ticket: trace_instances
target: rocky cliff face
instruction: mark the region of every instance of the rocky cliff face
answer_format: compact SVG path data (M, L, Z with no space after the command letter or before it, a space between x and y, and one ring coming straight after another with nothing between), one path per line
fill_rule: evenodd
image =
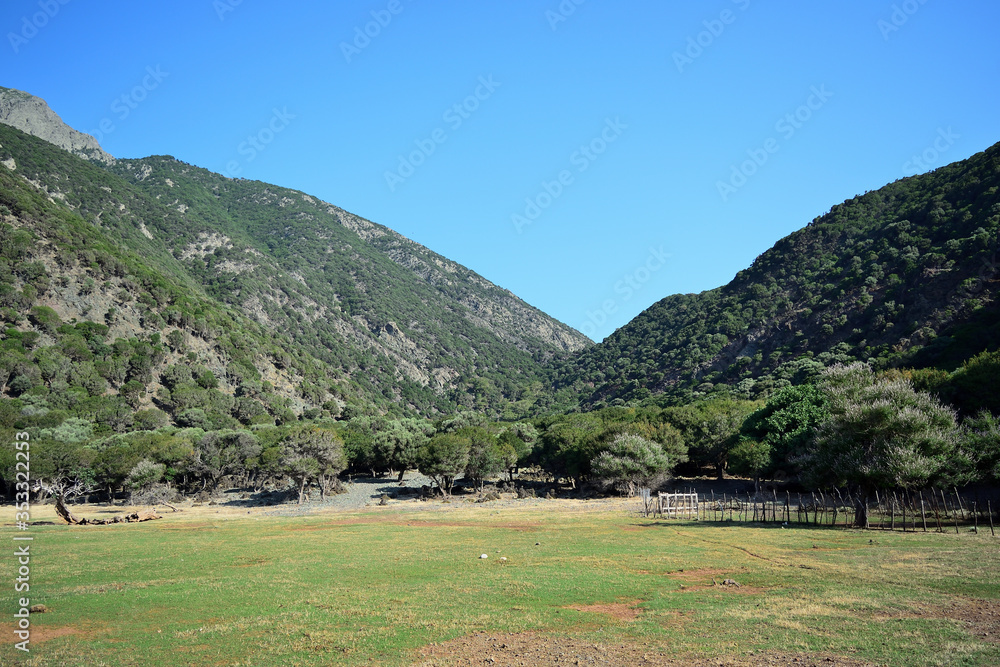
M0 87L0 122L42 139L86 159L109 165L115 163L115 158L102 149L95 138L69 127L42 99L18 90Z

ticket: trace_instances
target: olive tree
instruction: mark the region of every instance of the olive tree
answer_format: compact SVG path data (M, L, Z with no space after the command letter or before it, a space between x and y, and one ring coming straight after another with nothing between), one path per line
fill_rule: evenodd
M664 482L673 467L678 461L667 454L660 444L638 435L630 433L620 433L614 437L607 449L598 454L591 462L592 473L598 479L622 493L632 495L638 487L648 487Z
M298 503L302 504L307 486L315 480L320 488L321 498L325 499L330 482L346 467L346 460L343 441L336 432L315 427L307 427L294 430L281 442L282 452L280 459L283 469L295 482L298 488Z
M507 470L512 468L517 461L517 455L513 446L505 440L501 440L497 436L482 428L470 428L461 430L459 434L468 437L470 444L469 456L465 469L465 477L482 488L486 479L497 477Z
M406 470L416 467L422 449L433 429L429 422L412 419L391 420L377 419L373 421L373 449L376 458L391 471L398 471L398 481L403 482Z
M442 433L431 437L421 451L418 463L419 471L429 477L436 483L444 496L450 496L456 477L463 473L468 463L471 445L469 438L452 433Z
M203 488L214 489L222 478L228 476L244 477L248 471L248 463L260 454L262 448L253 432L242 430L222 430L207 433L199 440L197 448L197 458L191 467L193 473L202 477Z
M868 527L868 501L878 488L920 488L937 481L959 482L951 465L955 456L959 454L955 413L929 394L916 391L907 379L878 378L866 363L830 367L821 375L821 384L828 398L830 415L818 428L814 439L802 460L805 478L817 485L853 486L858 489L855 520L858 527Z

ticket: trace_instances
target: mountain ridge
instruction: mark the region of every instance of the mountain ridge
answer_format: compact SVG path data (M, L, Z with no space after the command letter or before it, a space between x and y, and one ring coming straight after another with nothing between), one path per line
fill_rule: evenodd
M470 270L389 229L302 192L255 181L229 178L166 156L107 162L78 161L63 147L44 149L37 138L5 125L0 128L0 163L67 215L76 215L118 247L139 253L147 263L187 290L252 317L261 327L286 334L306 353L352 384L344 399L381 404L383 410L396 403L418 412L435 413L465 406L498 411L536 379L545 360L591 344L587 338ZM131 312L135 334L154 335L141 319L156 322L170 306L142 293L125 298L116 294L118 317ZM84 315L48 294L46 306L78 318ZM308 387L314 405L330 401L329 386ZM59 281L77 283L57 261L52 277ZM271 350L269 363L287 366L287 352ZM34 131L58 138L65 130L38 131ZM42 116L50 123L61 123L54 114ZM146 305L137 305L136 296L146 299ZM22 216L17 224L30 225Z
M684 402L721 390L754 399L787 384L803 381L831 363L868 359L882 367L935 363L946 351L961 360L982 351L967 334L959 351L951 331L974 320L977 312L993 307L998 289L1000 239L1000 143L971 157L918 176L905 178L846 201L776 243L726 285L697 294L678 294L665 297L599 344L548 370L553 388L594 408L609 402L642 400L664 393L669 401Z
M28 93L14 89L0 87L0 122L11 126L56 145L76 155L102 164L111 165L115 163L115 158L104 151L93 136L78 131L64 123L44 100Z

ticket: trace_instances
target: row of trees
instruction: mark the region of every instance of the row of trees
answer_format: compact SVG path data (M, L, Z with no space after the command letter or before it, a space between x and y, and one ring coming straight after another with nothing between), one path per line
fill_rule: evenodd
M300 503L309 485L316 484L324 497L346 464L342 439L335 431L314 425L305 425L292 428L270 428L254 430L221 430L206 433L200 429L167 428L157 431L137 432L93 440L81 440L68 429L32 440L30 452L32 477L39 488L57 493L72 488L78 493L104 492L111 502L124 493L131 497L153 491L152 500L168 500L175 492L194 493L217 490L226 482L236 487L261 489L268 485L283 484L296 489ZM14 453L5 448L0 451L0 467L3 471L3 482L9 494L14 488Z
M857 522L867 526L867 502L878 489L918 489L933 485L962 485L978 480L1000 480L1000 429L995 415L985 410L960 421L958 413L929 392L916 390L913 382L902 373L875 374L867 364L858 363L830 368L823 373L819 386L805 386L784 390L745 422L732 453L738 468L756 475L781 469L790 470L813 488L849 486L858 489Z
M205 424L170 425L151 419L147 429L116 433L101 428L100 422L78 417L62 418L33 432L32 473L56 485L78 480L113 497L162 485L187 493L216 490L223 485L257 489L287 486L295 489L301 502L314 484L325 497L339 473L402 475L415 468L432 478L443 494L450 494L458 479L477 486L513 473L519 467L534 466L574 486L591 484L621 492L660 482L675 469L691 475L709 468L721 477L728 471L753 478L796 479L815 488L850 485L863 500L873 490L1000 479L1000 422L989 409L962 416L939 399L949 386L936 371L876 373L864 363L827 368L816 382L782 389L765 402L721 398L673 407L612 407L592 412L543 417L530 422L493 423L480 413L467 412L433 422L419 419L360 416L345 420L304 420L285 426L266 424L212 430ZM14 452L0 448L0 463L7 492L13 488ZM29 401L7 419L9 428L25 415L45 410ZM960 370L965 375L982 373L982 359Z
M753 478L792 479L810 488L853 487L861 504L878 489L915 489L935 485L962 485L976 481L1000 482L1000 421L991 409L997 398L982 388L994 378L1000 355L985 353L951 374L933 370L876 372L866 363L840 364L822 371L814 382L780 389L765 402L724 397L671 408L611 408L541 420L540 446L533 454L533 460L554 474L568 476L576 482L607 481L608 468L595 464L618 434L627 433L653 440L686 474L698 474L708 467L721 478L728 472ZM958 412L941 399L958 397L965 412ZM865 507L858 507L859 523L866 520Z

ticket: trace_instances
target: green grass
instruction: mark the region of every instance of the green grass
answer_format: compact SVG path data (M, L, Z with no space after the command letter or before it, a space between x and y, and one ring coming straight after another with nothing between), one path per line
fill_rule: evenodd
M591 505L556 503L547 509L498 509L487 506L433 506L429 509L288 518L182 513L144 524L103 527L33 526L31 602L48 605L50 613L32 615L34 637L71 629L76 632L33 643L30 657L13 649L10 631L14 603L11 584L2 584L0 664L79 665L305 665L406 664L418 658L420 647L477 632L567 632L598 642L650 642L668 647L671 655L747 655L748 651L820 652L893 665L1000 665L1000 645L970 634L961 622L932 612L968 598L992 600L1000 612L1000 541L987 535L908 534L653 521L619 511L579 511ZM636 603L642 613L633 621L568 607L618 602ZM13 582L14 558L0 557L0 581ZM712 586L712 578L738 580L740 589ZM2 516L9 545L14 532L8 506Z

